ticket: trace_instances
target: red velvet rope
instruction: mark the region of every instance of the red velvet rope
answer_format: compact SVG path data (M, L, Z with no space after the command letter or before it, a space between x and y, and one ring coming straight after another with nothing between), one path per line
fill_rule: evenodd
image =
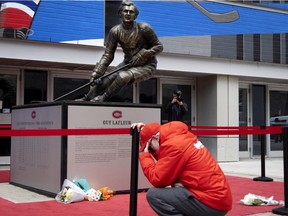
M130 134L130 128L121 129L115 128L111 129L29 129L17 130L18 129L11 130L0 130L0 137L3 136L57 136L78 135L97 135L118 134Z
M5 130L0 130L0 137L23 136L57 136L80 135L92 135L125 134L130 134L130 128L126 128L122 129L121 128L93 129L29 129L17 130L19 129L6 130L6 128L0 128ZM204 135L208 136L215 135L246 135L269 134L278 134L282 133L282 126L266 126L264 129L259 126L242 126L238 127L234 126L230 127L224 126L190 126L191 132L196 135Z
M0 130L3 129L11 129L11 125L9 124L2 124L4 125L0 125Z
M271 134L278 134L282 133L282 127L280 126L266 126L265 128L257 127L259 126L254 126L248 127L250 126L244 127L246 126L234 127L223 127L219 126L221 127L207 127L207 129L205 128L206 130L193 130L193 128L191 128L192 130L190 131L196 135L208 135L206 136L215 135L244 135ZM212 128L214 129L209 129Z

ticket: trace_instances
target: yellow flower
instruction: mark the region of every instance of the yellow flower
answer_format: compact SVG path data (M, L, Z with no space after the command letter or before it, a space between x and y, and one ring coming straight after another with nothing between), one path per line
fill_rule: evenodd
M101 200L107 200L111 197L113 196L113 191L108 189L108 187L103 187L98 190L102 193L101 198Z

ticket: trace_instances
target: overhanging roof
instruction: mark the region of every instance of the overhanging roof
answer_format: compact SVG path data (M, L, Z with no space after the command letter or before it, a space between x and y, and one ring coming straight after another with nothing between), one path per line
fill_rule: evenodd
M13 39L0 38L0 45L1 49L0 56L0 65L11 67L34 68L38 68L50 70L53 69L76 70L92 70L101 57L104 52L104 47L100 46L95 46L71 44L45 42ZM288 80L288 65L267 63L242 61L229 59L216 58L188 55L182 55L162 52L158 57L158 67L159 75L167 75L171 74L176 75L175 72L184 75L192 76L215 75L228 75L244 77L257 78ZM122 49L117 50L111 66L117 66L123 59Z

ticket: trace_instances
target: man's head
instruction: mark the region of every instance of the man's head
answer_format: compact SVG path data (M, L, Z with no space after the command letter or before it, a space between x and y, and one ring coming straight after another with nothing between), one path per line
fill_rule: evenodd
M139 13L139 11L137 7L133 2L127 1L123 1L118 11L118 13L120 17L122 20L122 22L126 23L133 22L137 17Z
M140 144L141 142L140 152L142 152L146 146L147 142L149 142L159 131L161 125L159 123L153 122L152 123L146 124L142 129L140 133Z
M183 100L182 99L182 92L179 90L175 90L173 93L173 98L177 99L179 101Z

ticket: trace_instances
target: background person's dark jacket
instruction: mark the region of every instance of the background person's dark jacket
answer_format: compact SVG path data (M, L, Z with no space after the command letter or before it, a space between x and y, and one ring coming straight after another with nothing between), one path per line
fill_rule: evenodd
M184 116L187 112L188 110L187 105L184 101L182 106L177 103L173 103L169 102L166 108L166 113L168 113L168 122L173 121L182 121L184 120Z

